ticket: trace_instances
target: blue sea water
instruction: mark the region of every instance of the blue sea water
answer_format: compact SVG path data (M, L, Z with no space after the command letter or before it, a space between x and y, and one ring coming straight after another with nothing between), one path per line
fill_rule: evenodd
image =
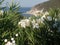
M32 15L30 14L23 14L25 13L30 10L31 10L31 7L21 7L19 11L22 13L22 16L29 17Z
M31 10L31 7L19 7L21 8L17 11L22 13L21 14L21 15L26 17L30 17L32 15L30 14L24 14L28 11ZM8 6L6 9L2 9L5 10L9 10Z
M21 7L20 10L20 12L25 13L25 12L30 10L32 8L30 7Z

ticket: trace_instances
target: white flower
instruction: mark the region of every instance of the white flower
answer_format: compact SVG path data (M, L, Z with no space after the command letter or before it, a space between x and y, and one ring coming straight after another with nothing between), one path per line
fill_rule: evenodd
M37 23L40 23L41 21L41 19L36 19Z
M18 34L14 35L17 37L18 37Z
M11 45L13 44L9 41L4 45Z
M48 14L50 13L46 11L41 18L41 19L43 22L45 18L46 20L46 16L50 15ZM50 18L49 16L48 18Z
M29 19L26 19L22 20L17 24L24 28L26 28L26 26L30 26L30 20Z
M21 27L26 28L26 26L25 22L21 22Z
M31 17L29 17L29 20L31 20Z
M30 20L29 19L25 19L25 22L26 26L30 26Z
M57 21L57 18L55 18L55 21Z
M49 12L46 11L44 15L49 15Z
M18 25L22 24L20 23L22 22L18 22Z
M39 28L39 24L38 23L34 23L36 24L33 24L33 28Z
M7 39L5 39L4 42L7 42Z
M0 15L3 15L4 11L2 10L0 10Z
M52 17L51 16L47 16L48 21L52 21Z
M15 40L13 40L12 43L12 45L16 45Z
M44 24L42 20L40 19L36 19L36 20L38 24L43 23Z
M12 42L14 39L15 38L11 38Z
M41 19L43 22L46 17L44 14L41 18Z
M13 40L12 43L15 43L15 40Z
M35 22L36 22L34 18L31 22L32 22L33 25Z
M21 22L23 21L20 22L17 24L24 28L26 27L26 26L25 22Z

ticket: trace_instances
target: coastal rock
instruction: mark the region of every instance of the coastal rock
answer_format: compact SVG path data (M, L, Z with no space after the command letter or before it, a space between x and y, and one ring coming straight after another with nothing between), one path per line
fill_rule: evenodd
M50 8L54 9L55 8L60 8L60 0L48 0L48 1L35 5L31 10L26 13L32 14L37 11L40 10L41 12L41 10L45 11L49 11Z

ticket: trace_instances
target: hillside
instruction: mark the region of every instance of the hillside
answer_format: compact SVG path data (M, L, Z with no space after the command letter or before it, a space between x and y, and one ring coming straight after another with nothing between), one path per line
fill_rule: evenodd
M39 10L44 9L44 11L47 11L51 8L60 8L60 0L50 0L45 2L35 5L31 10L31 11L36 9Z

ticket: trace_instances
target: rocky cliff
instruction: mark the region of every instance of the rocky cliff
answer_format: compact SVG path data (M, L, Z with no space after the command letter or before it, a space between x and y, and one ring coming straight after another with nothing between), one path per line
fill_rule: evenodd
M51 0L47 1L36 5L29 11L32 12L30 11L40 10L44 9L44 11L47 11L51 8L60 8L60 0Z

